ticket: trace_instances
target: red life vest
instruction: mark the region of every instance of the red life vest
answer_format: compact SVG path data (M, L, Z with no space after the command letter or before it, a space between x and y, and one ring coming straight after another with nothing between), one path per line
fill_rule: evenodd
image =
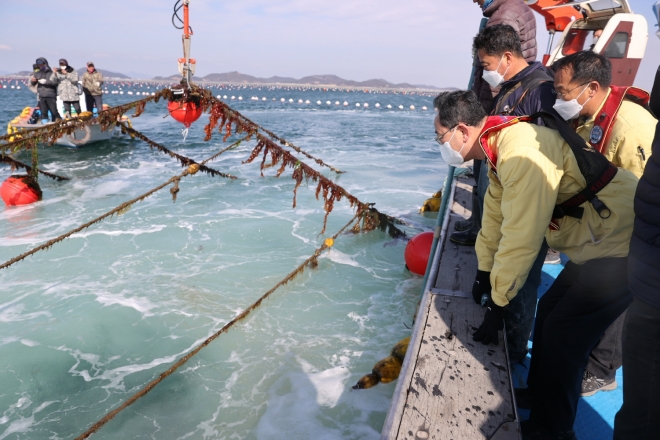
M633 87L610 86L611 91L600 111L600 114L594 118L594 126L590 134L589 143L592 147L599 152L604 154L612 134L612 128L619 110L624 100L627 99L642 106L648 106L650 99L649 93L641 89Z
M533 119L529 116L512 116L497 115L488 117L486 123L479 136L479 142L481 147L484 152L489 163L492 169L496 171L497 157L497 153L489 144L488 140L490 134L496 132L520 122L531 122Z

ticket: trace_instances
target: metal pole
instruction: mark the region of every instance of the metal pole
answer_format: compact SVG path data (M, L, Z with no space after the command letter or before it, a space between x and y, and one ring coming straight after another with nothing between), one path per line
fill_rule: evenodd
M441 233L442 224L446 215L450 215L447 209L448 205L448 202L455 171L456 167L449 166L447 176L443 186L441 206L439 210L434 232L434 236L428 261L423 281L422 296L426 289L429 275L433 262ZM474 80L474 76L477 64L477 56L476 52L473 56L473 64L468 86L468 91L472 88ZM487 23L488 19L484 17L480 22L479 31L483 29Z

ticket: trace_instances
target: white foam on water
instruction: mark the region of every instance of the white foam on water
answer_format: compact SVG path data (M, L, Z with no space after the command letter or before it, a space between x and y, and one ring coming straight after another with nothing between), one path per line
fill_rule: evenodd
M42 311L29 313L22 313L26 308L24 304L17 304L17 305L6 307L0 310L0 322L8 323L9 322L17 322L29 320L37 318L41 316L50 317L52 316L50 312L46 311Z
M353 257L338 250L332 247L329 251L321 255L319 258L324 258L328 259L333 262L339 264L347 265L355 267L363 267L359 263L354 260Z
M84 238L96 235L118 236L125 235L131 235L136 236L144 234L151 234L159 232L163 230L168 226L165 225L152 225L151 227L142 229L139 228L110 231L104 230L88 230L74 234L70 237Z
M141 313L145 317L153 315L152 310L159 307L148 299L149 298L134 296L126 296L123 294L115 294L108 292L96 293L96 301L97 301L105 306L120 305L126 307L132 308Z
M34 347L40 345L40 343L32 340L26 339L21 339L20 342L24 345L30 347Z

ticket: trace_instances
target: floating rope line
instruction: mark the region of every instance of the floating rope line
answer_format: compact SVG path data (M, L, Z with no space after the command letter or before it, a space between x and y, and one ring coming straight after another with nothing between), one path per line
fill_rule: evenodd
M335 234L331 238L325 239L322 245L306 260L272 288L264 294L241 313L215 333L200 344L174 364L167 370L154 379L118 407L108 413L101 419L95 423L86 431L75 439L82 440L87 438L96 432L120 412L144 396L167 377L172 374L205 347L222 334L225 333L240 321L246 318L249 314L260 306L263 302L267 298L280 287L286 284L304 271L306 267L317 267L317 259L324 251L332 246L339 235L349 228L356 219L360 222L356 214L352 219Z
M221 172L212 168L210 168L203 164L199 164L192 159L174 152L162 145L153 141L140 132L130 127L122 121L120 124L122 132L126 132L133 138L137 138L147 143L152 149L154 148L178 160L183 167L195 164L199 165L199 171L207 173L213 176L219 176L235 180L238 177Z
M149 191L131 200L120 205L108 212L78 227L20 255L0 265L0 269L6 268L14 264L39 251L47 249L76 233L81 231L115 214L121 215L127 212L132 205L145 199L158 191L171 184L174 184L170 191L175 202L176 196L179 190L178 185L181 178L190 175L195 174L199 169L199 165L194 164L190 166L179 175L173 177L164 183Z
M26 170L28 174L32 174L33 167L12 158L0 152L0 162L6 163L11 165L11 170L13 171L19 168L22 168ZM58 181L70 180L70 178L54 174L41 170L37 168L37 172L43 175Z
M248 135L236 141L232 144L225 148L221 150L217 153L208 158L201 162L201 164L205 164L213 160L214 160L222 154L238 147L245 141L249 141L250 139L253 135L253 133L249 133Z

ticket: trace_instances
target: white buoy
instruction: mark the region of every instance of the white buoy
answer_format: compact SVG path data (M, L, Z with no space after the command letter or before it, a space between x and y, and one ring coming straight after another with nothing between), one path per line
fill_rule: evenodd
M335 105L340 105L340 103L341 102L337 101L336 100Z
M360 107L360 103L356 103L356 107Z
M404 108L403 105L398 105L400 106L397 108L402 109Z
M238 100L243 100L242 96L240 96L239 95Z
M280 100L281 102L285 102L286 101L285 98L281 98Z
M132 91L128 91L127 94L129 95L133 95L133 92Z
M290 98L289 101L289 103L293 103L294 102L292 98Z
M224 99L226 100L228 97L227 95L224 95L223 98Z
M375 106L376 108L380 108L380 104L378 103L376 103Z
M347 101L344 101L343 104L343 106L348 106L349 105Z
M16 86L16 89L21 89L21 87L20 86Z
M124 92L122 91L120 91L119 94L124 94Z
M235 98L236 97L232 95L231 98L231 100L234 100Z
M298 101L299 104L302 104L303 102L302 98L301 100L300 98Z
M392 107L389 103L387 106L388 109L391 109Z
M423 105L422 110L428 110L426 106L424 106Z
M326 101L326 105L331 105L331 102L330 101Z
M369 106L369 104L368 103L364 103L363 106L363 107L368 108Z
M221 95L217 95L216 97L217 99L221 99Z
M414 105L410 105L410 110L415 110L415 106Z
M306 99L305 104L310 104L310 102L311 101L307 100Z
M315 103L317 103L317 105L321 105L323 103L319 100Z

